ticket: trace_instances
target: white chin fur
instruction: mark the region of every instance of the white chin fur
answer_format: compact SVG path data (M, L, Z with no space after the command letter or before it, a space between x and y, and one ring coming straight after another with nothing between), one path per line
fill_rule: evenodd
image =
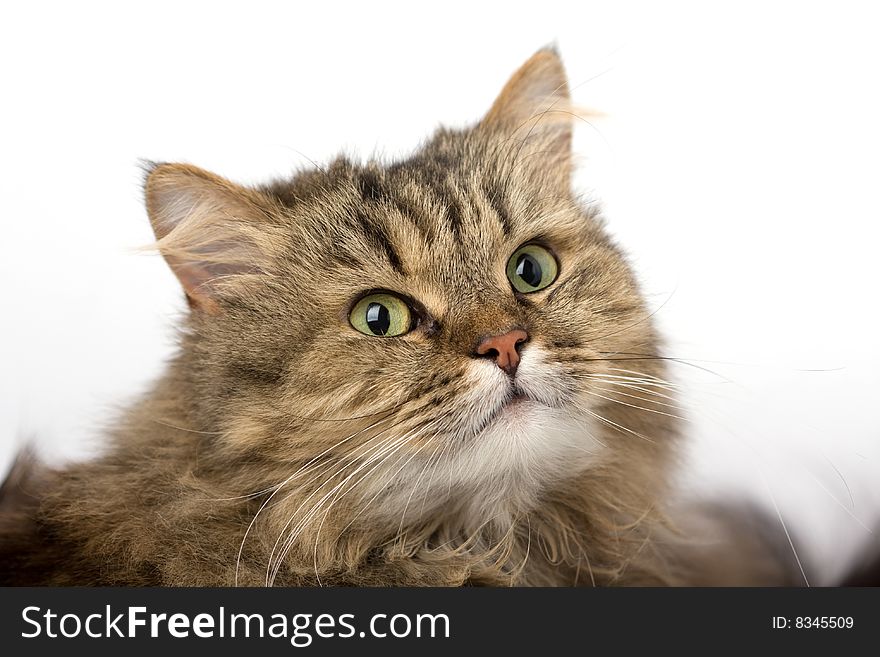
M514 477L523 485L534 488L575 475L597 459L603 446L595 437L597 433L594 421L576 413L566 401L572 397L559 363L552 361L540 346L532 343L523 350L516 378L516 386L531 398L508 405L479 434L472 438L454 461L461 472L461 482ZM506 374L488 360L473 362L470 374L472 378L471 391L474 406L487 405L494 409L507 397L511 386ZM475 413L475 424L485 417Z
M500 486L508 488L508 493L529 499L536 494L546 485L573 476L587 468L598 459L602 446L594 437L595 429L589 422L576 419L565 409L551 408L539 402L522 401L504 409L500 415L448 463L453 481L464 487Z
M404 508L399 508L393 492L382 506L397 519L415 520L414 513L433 513L438 507L451 505L469 517L468 524L478 525L482 522L513 516L531 507L542 491L554 483L577 475L598 461L604 448L597 438L598 432L593 420L577 416L570 407L562 405L567 392L560 367L548 359L545 351L531 343L524 351L517 375L517 386L533 399L521 400L504 407L496 416L491 414L507 397L511 387L506 375L490 361L473 361L469 377L468 405L473 419L473 428L466 438L447 437L452 444L433 465L429 477L420 459L415 459L397 479L397 491L408 501ZM476 436L471 432L485 426Z

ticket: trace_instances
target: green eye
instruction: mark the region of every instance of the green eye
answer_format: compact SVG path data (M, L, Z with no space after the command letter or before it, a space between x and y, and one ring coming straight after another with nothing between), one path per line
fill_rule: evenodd
M510 258L507 265L507 276L510 282L517 291L523 293L531 293L545 288L555 281L558 271L558 264L556 259L550 251L538 244L527 244L519 248Z
M386 293L378 293L365 296L356 303L350 314L349 318L352 326L363 334L371 336L393 337L405 334L412 328L412 318L409 306L402 299Z

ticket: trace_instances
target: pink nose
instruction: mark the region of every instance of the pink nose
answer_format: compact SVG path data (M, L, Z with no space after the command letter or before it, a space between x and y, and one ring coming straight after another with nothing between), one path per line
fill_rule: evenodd
M520 361L518 346L529 339L527 332L521 329L514 329L503 334L484 338L475 349L477 355L493 359L498 366L510 376L514 375Z

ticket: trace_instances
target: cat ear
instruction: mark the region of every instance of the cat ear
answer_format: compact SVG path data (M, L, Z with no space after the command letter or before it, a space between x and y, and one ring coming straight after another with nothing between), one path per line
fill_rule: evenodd
M523 155L532 161L538 170L551 171L563 177L567 186L571 171L571 149L573 112L564 67L555 49L545 48L535 54L513 74L480 124L482 129L501 133L510 139L524 144Z
M267 231L269 199L257 191L247 189L194 166L179 164L161 164L152 167L148 172L145 184L146 207L157 241L157 246L181 283L192 306L210 312L218 311L216 299L218 291L242 275L258 273L263 270L272 251L273 243Z

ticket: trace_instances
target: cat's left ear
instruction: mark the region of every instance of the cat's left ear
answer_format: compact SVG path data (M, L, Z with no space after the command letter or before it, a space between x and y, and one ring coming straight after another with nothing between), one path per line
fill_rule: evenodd
M500 137L522 145L518 158L533 170L548 174L558 182L568 188L572 168L571 160L572 122L575 116L571 103L565 71L558 53L552 48L545 48L535 54L513 74L480 124L479 129L492 132Z

